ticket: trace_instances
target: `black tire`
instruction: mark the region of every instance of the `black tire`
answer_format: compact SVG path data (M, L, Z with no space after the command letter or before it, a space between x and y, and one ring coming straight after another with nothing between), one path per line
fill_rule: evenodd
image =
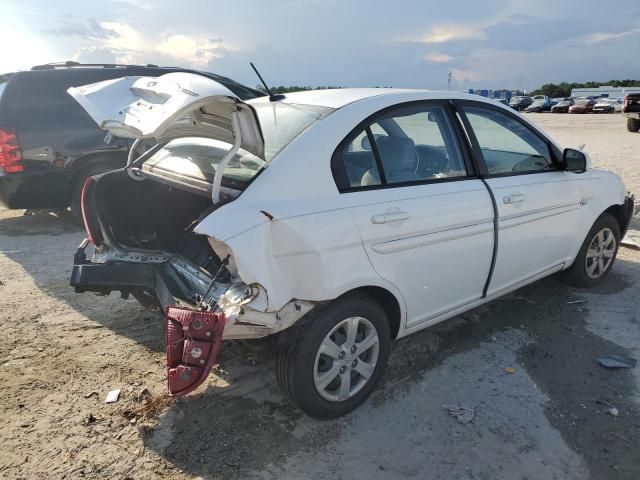
M640 119L631 118L627 118L627 130L630 132L636 132L640 131Z
M339 417L353 410L364 402L374 389L387 363L391 343L389 322L383 309L375 300L360 293L344 296L325 306L314 309L294 327L283 332L277 348L276 365L276 374L278 383L284 395L292 404L311 417L318 419L331 419ZM314 381L316 358L321 344L334 328L350 317L361 317L369 321L375 329L378 336L378 353L376 365L372 373L362 388L344 401L331 401L321 396ZM342 380L337 375L334 380L338 380L341 385ZM356 363L359 356L354 355Z
M82 217L81 200L81 195L84 184L89 177L103 173L112 170L117 167L107 163L99 163L87 167L79 171L75 176L72 182L70 195L69 206L75 222L82 227L84 223Z
M571 267L566 271L565 278L572 285L579 287L590 287L599 283L610 271L615 261L620 242L620 228L616 219L610 213L603 213L596 221L590 230L585 239L578 254ZM611 260L602 271L597 271L597 277L590 276L587 270L587 252L597 234L605 229L607 229L612 233L615 243Z

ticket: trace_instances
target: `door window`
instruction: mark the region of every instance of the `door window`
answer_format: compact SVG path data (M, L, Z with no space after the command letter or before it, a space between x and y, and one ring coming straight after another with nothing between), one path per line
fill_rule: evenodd
M471 106L465 106L464 111L475 134L487 167L489 174L508 174L520 172L527 172L546 171L555 169L548 144L525 125L508 115L501 112L486 108Z
M405 184L413 182L429 181L467 176L467 171L450 123L444 110L439 104L403 107L385 112L348 137L335 152L332 165L337 185L341 190L392 184Z

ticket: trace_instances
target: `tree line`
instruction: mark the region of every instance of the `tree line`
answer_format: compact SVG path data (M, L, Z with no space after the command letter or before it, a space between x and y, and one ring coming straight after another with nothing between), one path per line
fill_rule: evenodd
M577 88L596 88L601 86L626 87L640 87L640 80L635 80L627 79L625 80L612 80L605 82L596 82L592 81L583 83L570 82L562 82L558 84L550 83L543 85L539 88L530 92L531 95L546 95L551 98L560 97L567 97L571 95L571 90Z

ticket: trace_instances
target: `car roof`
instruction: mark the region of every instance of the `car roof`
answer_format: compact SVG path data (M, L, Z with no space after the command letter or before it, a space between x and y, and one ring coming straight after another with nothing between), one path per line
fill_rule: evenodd
M316 106L337 109L341 108L352 103L382 96L398 96L398 102L402 102L402 97L410 97L415 100L416 94L421 94L422 100L437 99L469 99L491 103L490 99L476 95L451 91L441 91L418 89L376 88L339 88L335 89L313 90L287 93L283 99L277 102L284 103ZM250 101L251 104L268 103L269 97L262 97Z

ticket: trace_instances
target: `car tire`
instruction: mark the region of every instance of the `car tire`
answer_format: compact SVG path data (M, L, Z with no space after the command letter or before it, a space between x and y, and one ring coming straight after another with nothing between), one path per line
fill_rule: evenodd
M636 132L640 131L640 119L631 118L627 118L627 130L630 132Z
M389 322L384 310L375 300L364 294L356 293L344 296L324 306L317 307L304 317L298 324L282 333L278 343L276 355L276 374L278 383L285 397L294 405L310 417L323 420L337 418L353 410L364 402L374 389L386 365L390 349L390 333Z
M81 226L84 224L82 216L81 197L84 184L89 177L100 174L118 167L112 165L107 163L98 163L78 171L72 182L69 206L75 222Z
M617 254L620 242L620 228L616 219L610 213L603 213L596 221L587 235L576 258L571 266L566 272L566 280L572 285L579 287L591 287L600 282L610 271Z

